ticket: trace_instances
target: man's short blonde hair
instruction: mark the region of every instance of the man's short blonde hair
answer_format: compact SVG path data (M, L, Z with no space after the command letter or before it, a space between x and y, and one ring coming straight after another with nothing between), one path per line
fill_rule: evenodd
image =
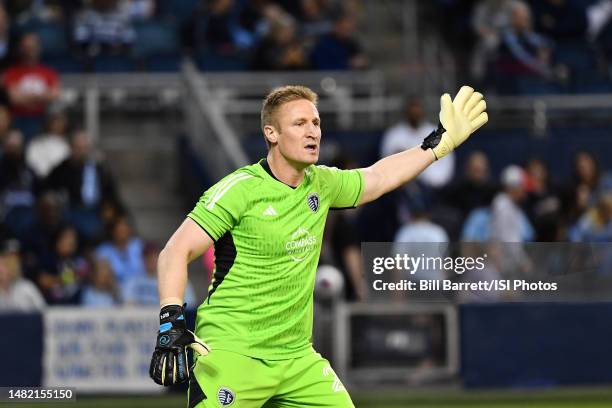
M304 86L290 85L273 89L264 99L261 112L261 129L264 131L265 126L271 125L280 131L280 127L276 119L276 114L278 110L283 104L297 100L305 99L311 102L316 106L318 101L318 97L316 93L309 88ZM264 133L264 138L268 147L270 147L270 144Z

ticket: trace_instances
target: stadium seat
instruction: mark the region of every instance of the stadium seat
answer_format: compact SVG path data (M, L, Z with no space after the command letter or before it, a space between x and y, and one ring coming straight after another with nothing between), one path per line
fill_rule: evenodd
M42 56L53 56L66 55L70 53L66 30L66 29L62 24L54 23L42 23L34 30L40 38L42 50Z
M174 0L172 1L161 1L157 3L158 10L161 15L169 17L176 19L176 20L179 25L183 25L187 21L190 19L197 7L199 2L198 0Z
M47 57L43 56L41 60L44 65L47 65L52 67L56 70L61 73L78 73L84 71L83 63L80 59L70 54L65 55L51 56Z
M180 67L181 56L180 51L180 44L178 36L178 28L176 24L169 21L148 21L140 23L135 26L136 36L136 40L133 50L133 54L136 59L141 62L141 65L149 71L161 72L174 71L178 71Z
M122 55L117 55L101 54L92 59L92 68L94 72L103 73L112 73L129 72L134 71L136 64L130 57Z
M195 60L198 68L204 71L242 71L247 69L246 61L238 55L224 55L209 49L202 49L196 53Z

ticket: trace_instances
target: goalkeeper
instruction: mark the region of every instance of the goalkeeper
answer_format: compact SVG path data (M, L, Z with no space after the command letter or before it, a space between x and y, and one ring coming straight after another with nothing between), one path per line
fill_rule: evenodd
M465 85L452 100L448 93L441 97L440 125L424 141L422 145L385 158L366 168L346 171L317 165L321 140L321 123L317 107L317 94L304 86L286 86L272 91L264 100L261 115L261 125L268 148L267 158L233 172L205 192L193 210L169 240L159 257L160 328L150 370L151 377L159 384L170 385L189 380L189 407L207 408L232 406L241 408L322 407L354 407L350 397L326 360L313 349L311 342L313 315L313 290L326 217L329 209L353 207L369 202L413 179L435 160L442 159L488 121L483 96ZM198 308L195 334L186 329L183 311L183 295L187 280L187 265L211 246L215 246L216 268L208 296ZM192 371L187 366L185 347L192 347L196 352Z

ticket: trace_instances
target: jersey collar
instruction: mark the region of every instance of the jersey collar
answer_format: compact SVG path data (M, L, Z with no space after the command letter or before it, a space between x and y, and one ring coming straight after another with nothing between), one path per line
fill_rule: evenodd
M260 166L275 180L284 185L294 190L300 187L304 182L304 180L303 179L299 186L292 186L281 181L274 175L267 161L268 160L264 158L259 161Z

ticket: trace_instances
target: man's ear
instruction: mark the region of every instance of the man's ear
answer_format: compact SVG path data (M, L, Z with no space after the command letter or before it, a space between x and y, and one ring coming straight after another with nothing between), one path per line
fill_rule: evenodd
M266 139L270 144L274 144L278 142L278 133L274 127L275 126L269 125L265 125L263 131L264 129L264 135Z

